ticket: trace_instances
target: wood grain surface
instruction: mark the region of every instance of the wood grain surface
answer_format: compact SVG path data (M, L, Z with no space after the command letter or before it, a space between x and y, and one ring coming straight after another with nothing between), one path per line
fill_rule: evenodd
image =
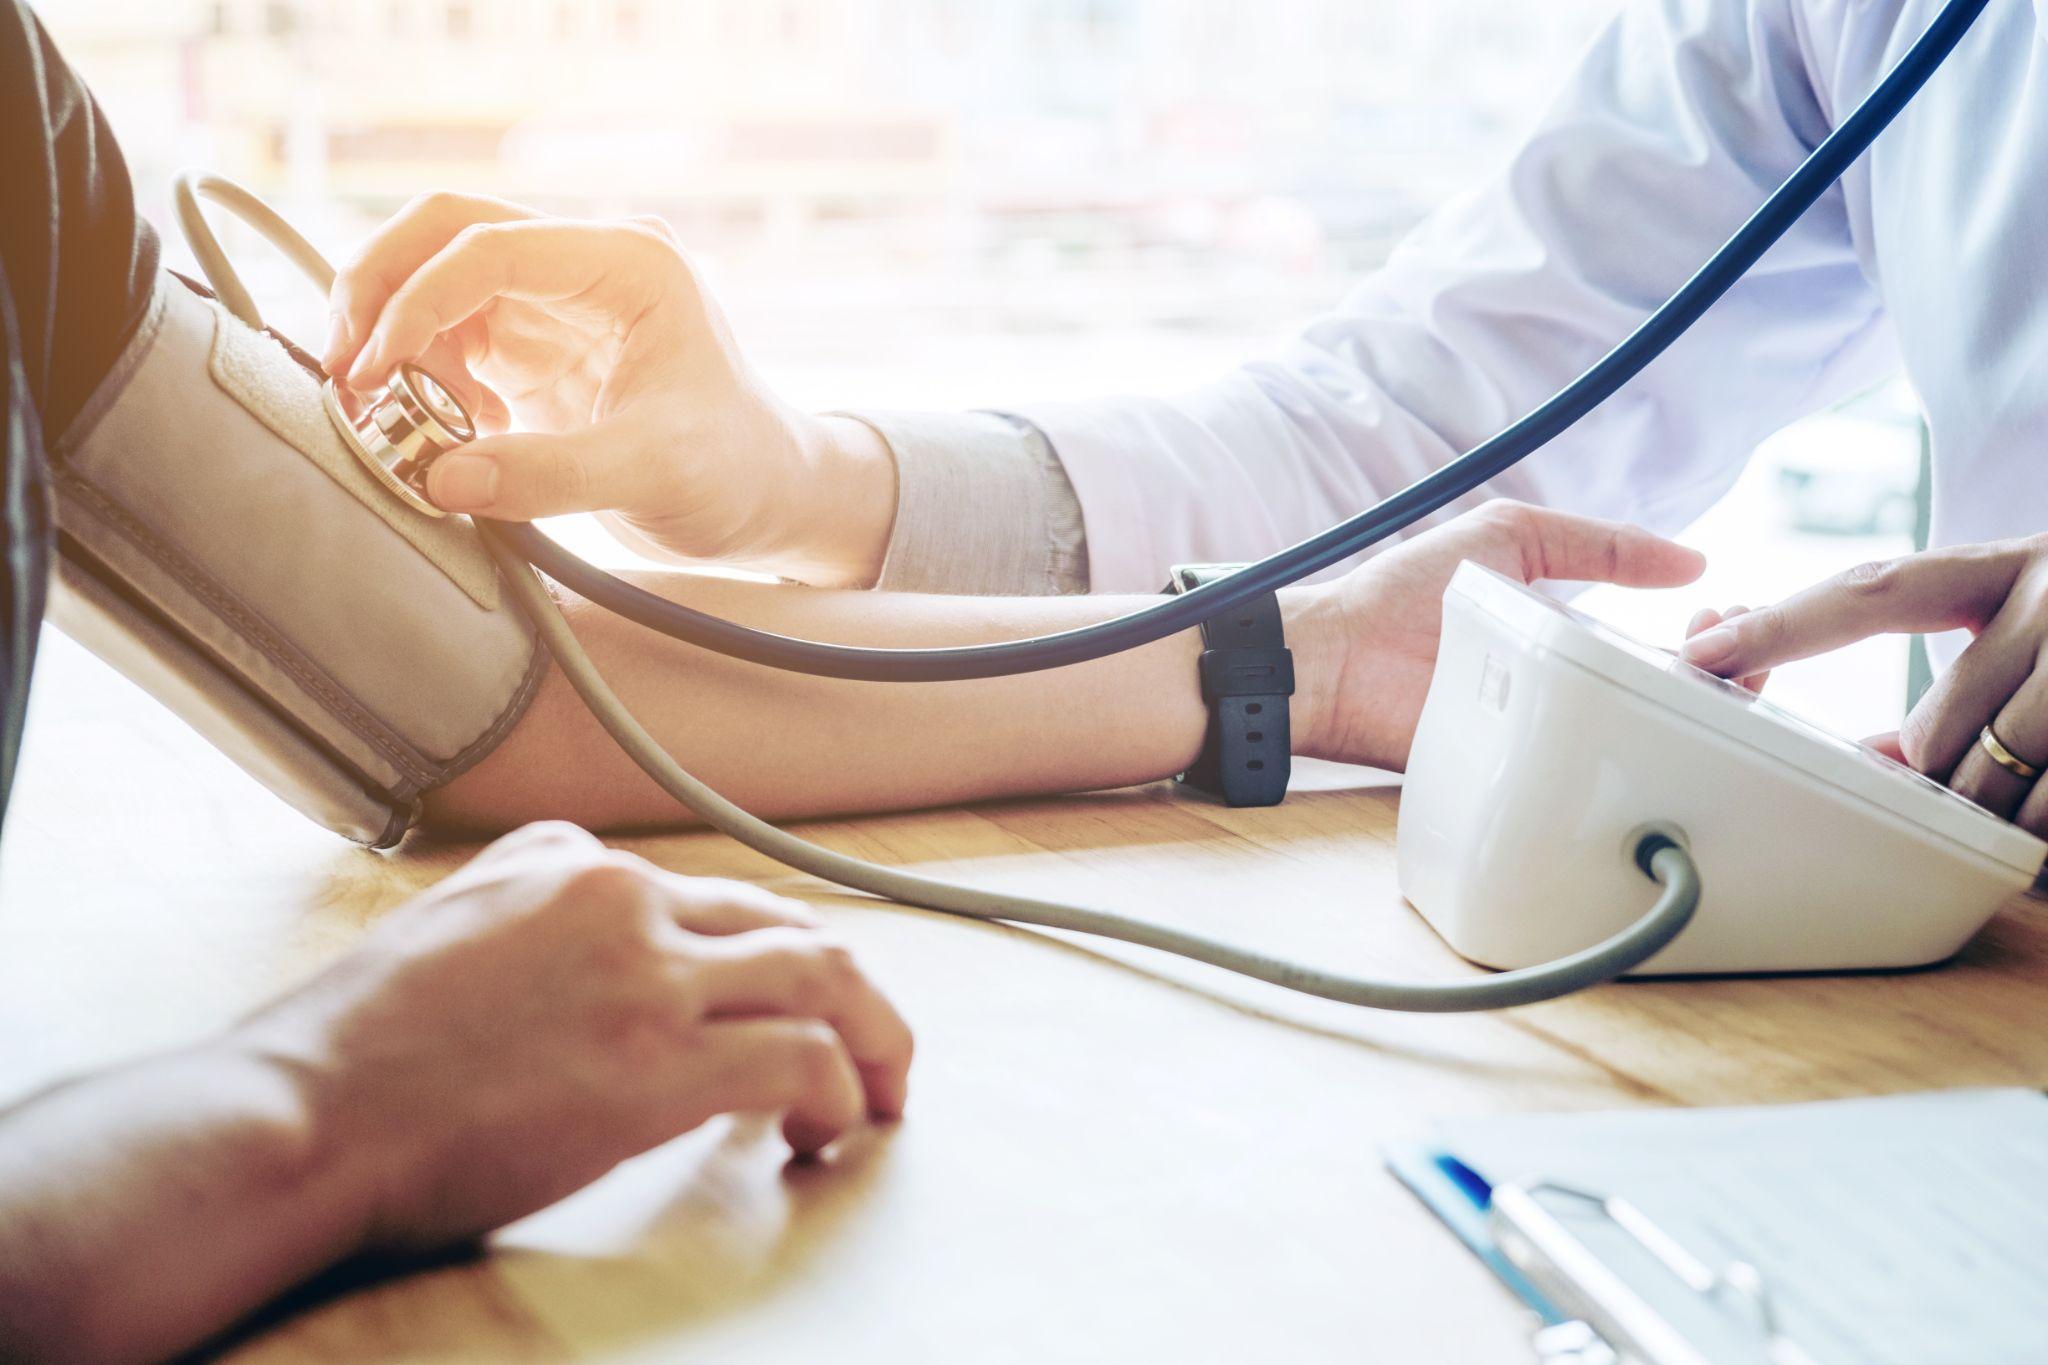
M1965 1084L2048 1084L2048 1031L2039 1026L2048 940L2038 909L2010 909L1951 967L1923 973L1631 984L1499 1016L1403 1018L1332 1006L1133 949L954 920L835 892L706 833L616 841L678 871L752 878L820 905L918 1027L920 1051L906 1120L850 1139L825 1165L789 1168L772 1130L755 1120L722 1120L620 1168L593 1188L500 1233L483 1253L397 1271L350 1270L277 1307L223 1349L234 1362L665 1360L716 1361L1514 1361L1527 1359L1528 1315L1386 1174L1377 1150L1446 1114L1783 1100ZM48 637L0 873L0 1093L198 1035L316 970L402 897L456 867L473 849L418 841L384 857L352 849L304 822L62 638ZM1392 856L1398 793L1384 775L1308 763L1283 807L1233 812L1153 788L815 825L804 832L838 849L947 876L1133 911L1361 970L1444 978L1469 973L1399 898Z

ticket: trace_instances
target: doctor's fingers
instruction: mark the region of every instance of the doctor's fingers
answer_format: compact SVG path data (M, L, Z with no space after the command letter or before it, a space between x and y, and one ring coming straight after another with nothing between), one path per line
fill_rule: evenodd
M2048 837L2048 798L2037 779L2012 772L1982 741L1986 723L2008 759L2036 768L2048 765L2048 672L2037 666L1970 731L1948 782L1957 793L2043 837ZM1966 729L1969 720L1962 720L1955 729ZM1907 737L1907 751L1911 752L1911 737Z
M1688 639L1725 622L1747 614L1749 609L1745 606L1738 605L1730 608L1725 614L1711 608L1703 608L1692 617L1684 634ZM1735 680L1744 688L1754 693L1761 693L1770 676L1768 670L1755 674L1745 675Z
M488 433L503 432L510 424L510 411L504 400L471 372L464 343L459 333L438 337L418 359L418 364L457 397L478 431Z
M915 1040L906 1021L860 967L850 949L816 930L769 928L722 938L697 940L681 951L708 1019L772 1016L812 1019L828 1025L839 1038L860 1077L868 1109L878 1116L895 1117L903 1112Z
M2048 763L2036 763L2036 759L2048 759L2048 686L2035 686L2042 675L2037 672L2026 691L2036 694L2028 698L2029 710L2025 718L2003 712L1992 723L1993 731L2013 756L2048 773ZM2044 839L2048 839L2048 778L2036 778L2024 784L2025 788L2011 817L2014 823ZM1999 775L2017 783L2022 780L1999 769ZM2009 712L2019 707L2023 699L2016 696ZM1974 753L1958 769L1973 762ZM2007 740L2008 730L2018 737Z
M1689 662L1723 676L1744 676L1836 649L1876 634L1935 631L1983 624L1997 613L2027 564L2028 552L2015 542L1936 551L1858 566L1771 606L1760 608L1686 641L1681 654Z
M535 210L494 198L435 191L413 199L371 234L355 255L339 269L328 299L332 328L322 363L331 375L345 373L367 337L391 293L465 228L478 224L504 222L541 216Z
M1900 744L1910 766L1940 781L1963 775L1957 769L1971 754L1983 728L2015 703L2042 662L2042 625L2031 619L2034 614L2013 603L1976 637L1948 669L1940 673L1901 726ZM2020 754L2038 721L2027 721L2026 729L2012 739ZM1995 731L2003 741L2006 732L2001 728Z
M1951 788L1993 813L2010 819L2033 832L2048 837L2048 797L2037 778L2015 773L1997 760L1981 740L1982 726L1970 735L1968 746L1955 766L1948 782ZM2037 769L2048 763L2048 674L2038 670L2030 674L1987 722L1994 737L2012 760Z
M482 438L430 465L427 477L427 496L445 510L511 521L529 521L543 516L648 508L671 501L678 467L673 437L666 441L629 415L560 433L510 433Z
M597 315L624 331L666 299L692 303L699 298L695 278L674 238L650 221L599 223L543 218L466 226L399 284L386 300L348 372L350 384L362 389L382 380L393 364L416 357L439 335L460 325L500 297L544 304L573 300L578 311Z

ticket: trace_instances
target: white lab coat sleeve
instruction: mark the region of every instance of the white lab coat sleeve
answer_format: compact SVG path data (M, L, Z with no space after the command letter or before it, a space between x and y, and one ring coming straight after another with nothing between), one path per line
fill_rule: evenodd
M1828 101L1809 75L1832 66L1809 51L1802 0L1634 0L1597 38L1565 90L1492 181L1438 210L1335 310L1315 321L1279 353L1178 398L1125 397L1013 409L1048 435L1081 501L1093 591L1153 590L1171 563L1254 559L1321 530L1432 470L1529 411L1619 341L1698 267L1829 131ZM1878 380L1897 362L1875 291L1859 263L1839 185L1669 352L1574 429L1484 491L1677 531L1726 490L1759 440L1785 422Z

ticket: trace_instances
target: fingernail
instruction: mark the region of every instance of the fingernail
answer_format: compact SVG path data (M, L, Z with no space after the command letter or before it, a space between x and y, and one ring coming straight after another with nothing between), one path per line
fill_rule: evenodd
M381 338L373 333L348 371L347 382L358 390L374 387L374 377L378 374L381 360Z
M1726 627L1715 627L1691 638L1684 643L1681 654L1687 661L1704 668L1712 668L1730 658L1735 652L1738 640L1736 632Z
M436 504L448 510L459 511L488 507L496 500L499 483L499 467L493 458L471 454L452 454L435 462L429 472L429 491Z
M345 352L349 338L349 330L347 318L338 312L331 316L330 330L323 354L323 367L332 372L334 365Z

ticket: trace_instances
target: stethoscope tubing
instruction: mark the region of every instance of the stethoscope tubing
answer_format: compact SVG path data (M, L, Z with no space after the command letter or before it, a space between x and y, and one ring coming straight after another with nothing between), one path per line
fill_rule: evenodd
M1353 556L1482 485L1564 432L1653 361L1760 259L1893 120L1956 46L1987 0L1952 0L1854 113L1829 135L1693 277L1604 357L1522 420L1369 510L1208 586L1110 621L1032 639L940 649L881 649L828 644L760 631L680 606L591 566L530 525L484 521L492 553L522 612L606 731L670 794L723 832L797 868L848 886L953 914L1084 932L1174 953L1301 992L1356 1005L1425 1013L1505 1008L1564 995L1636 969L1674 940L1699 908L1700 872L1682 842L1667 835L1649 835L1629 851L1641 870L1662 888L1649 909L1609 938L1565 958L1475 981L1410 983L1335 973L1112 912L954 885L849 858L790 836L740 810L680 767L612 694L547 593L525 566L632 620L692 644L745 660L801 673L874 681L940 681L1015 674L1063 666L1149 644ZM203 194L249 217L324 289L333 275L315 249L245 191L211 176L181 182L179 211L209 277L236 285L222 297L250 325L262 325L196 207Z
M1951 0L1855 111L1828 135L1708 261L1624 340L1539 407L1491 438L1358 515L1212 583L1116 618L1061 632L1000 642L933 648L883 648L827 643L759 630L672 602L589 564L530 524L484 521L483 530L539 571L600 606L674 639L734 658L796 673L863 681L930 682L1012 675L1056 668L1140 647L1181 631L1361 553L1485 484L1561 435L1660 356L1751 268L1834 183L1906 106L1959 43L1988 0Z

